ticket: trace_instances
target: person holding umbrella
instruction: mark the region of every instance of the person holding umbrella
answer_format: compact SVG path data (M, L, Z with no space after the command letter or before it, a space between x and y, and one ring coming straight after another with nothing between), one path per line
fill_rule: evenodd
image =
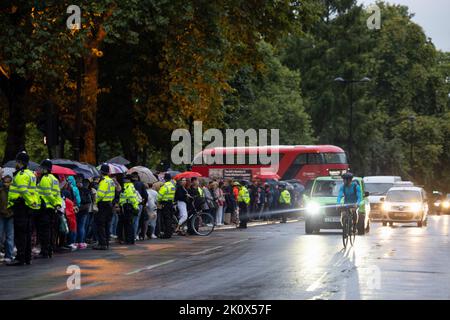
M16 170L13 175L13 180L8 193L8 208L12 209L14 216L14 237L17 250L16 261L6 264L9 266L17 266L30 265L32 256L32 243L31 239L32 235L31 220L32 210L39 210L39 199L36 188L36 177L32 171L27 168L29 157L25 151L17 153L16 160Z
M176 187L175 197L174 199L177 203L178 210L179 214L179 219L177 227L178 228L174 231L182 235L184 235L184 233L181 229L182 224L187 220L188 216L187 206L188 200L190 196L187 189L186 188L187 179L182 177Z
M143 224L148 222L148 216L146 208L147 203L148 199L148 195L146 187L144 183L140 181L139 175L137 171L132 172L130 177L135 189L140 195L142 199L142 203L139 203L138 212L136 216L134 217L133 226L135 238L139 239L138 234L140 228L143 229Z
M36 217L36 223L41 249L40 256L43 258L51 258L53 254L54 234L53 235L54 226L57 220L55 210L60 211L62 204L62 199L60 193L59 182L51 172L52 170L52 163L49 159L45 159L40 165L42 175L38 185L38 191L41 205L39 213Z
M96 201L98 208L98 212L94 216L94 222L96 225L97 234L98 238L98 244L92 248L95 250L107 250L109 247L110 227L112 216L112 203L115 197L115 184L113 180L109 177L109 166L106 164L102 164L100 172L101 176L97 192Z

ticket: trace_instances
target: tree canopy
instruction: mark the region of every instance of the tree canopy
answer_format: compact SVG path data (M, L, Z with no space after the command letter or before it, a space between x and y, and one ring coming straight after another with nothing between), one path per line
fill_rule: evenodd
M203 121L203 128L279 128L282 144L328 143L348 148L350 98L353 97L353 147L350 156L351 169L360 175L381 174L397 174L428 186L435 185L446 189L450 184L450 173L441 171L449 165L450 53L438 51L420 26L413 22L407 7L378 2L382 15L381 30L369 30L366 24L369 14L354 0L247 0L188 1L172 0L80 0L77 4L81 10L81 30L69 30L66 25L70 1L4 0L0 4L0 152L4 162L13 158L18 151L27 148L34 158L68 157L96 164L120 153L133 162L154 166L169 160L171 130L178 128L192 129L193 121ZM372 81L347 85L333 80L338 77L355 81L368 76ZM43 146L44 134L47 139L47 147Z

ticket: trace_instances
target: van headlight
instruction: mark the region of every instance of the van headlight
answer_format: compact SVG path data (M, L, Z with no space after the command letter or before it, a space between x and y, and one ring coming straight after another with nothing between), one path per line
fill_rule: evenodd
M319 213L320 209L320 205L316 202L309 202L306 207L307 214L308 213L312 215L316 215L315 214Z
M450 201L444 201L442 204L443 208L448 209L450 206Z
M419 203L414 203L412 204L411 204L410 208L413 213L417 213L421 211L422 209L422 205Z

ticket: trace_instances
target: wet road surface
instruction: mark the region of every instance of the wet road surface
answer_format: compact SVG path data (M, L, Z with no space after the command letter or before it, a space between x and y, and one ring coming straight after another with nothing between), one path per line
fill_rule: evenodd
M56 255L52 260L34 260L32 266L9 268L0 265L0 299L235 299L450 299L450 243L449 239L450 216L429 216L428 227L418 228L413 225L396 225L392 227L372 223L370 233L365 236L358 236L354 247L343 251L340 231L323 231L319 234L305 235L304 221L257 226L242 230L217 231L208 237L175 237L171 239L140 242L135 247L115 246L109 252L88 250ZM79 266L81 273L81 290L68 290L66 284L70 274L66 273L68 266Z

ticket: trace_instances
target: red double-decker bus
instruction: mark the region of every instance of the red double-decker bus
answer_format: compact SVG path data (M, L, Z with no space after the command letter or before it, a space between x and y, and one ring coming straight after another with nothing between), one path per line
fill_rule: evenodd
M348 170L347 158L344 150L336 146L330 145L299 145L295 146L272 146L250 147L231 147L206 149L195 156L192 166L192 171L197 172L206 177L235 177L240 175L244 178L249 178L271 170L279 176L281 180L290 180L295 179L300 181L304 184L318 176L339 175ZM278 164L267 164L267 161L261 161L260 154L272 156L275 152L278 154ZM218 155L223 155L223 163L218 163L211 160Z

